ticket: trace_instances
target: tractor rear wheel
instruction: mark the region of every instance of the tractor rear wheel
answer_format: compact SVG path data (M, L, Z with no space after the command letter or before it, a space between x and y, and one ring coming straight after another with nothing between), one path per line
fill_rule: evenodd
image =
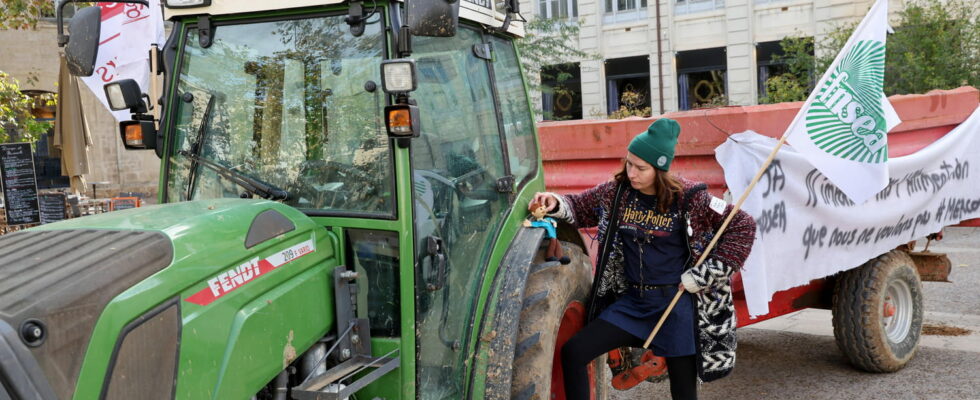
M921 281L914 263L908 254L899 250L893 250L869 261L860 267L844 272L836 283L833 300L833 319L834 335L839 348L857 368L870 372L893 372L903 368L916 352L923 324L923 310Z
M563 266L557 262L549 262L533 265L530 269L526 284L514 357L511 398L516 400L547 399L565 399L560 356L560 347L584 326L586 316L585 303L591 287L592 277L592 266L589 258L580 247L562 241L563 253L571 259L571 263ZM589 368L592 393L591 399L604 400L607 396L607 369L602 357L592 363Z

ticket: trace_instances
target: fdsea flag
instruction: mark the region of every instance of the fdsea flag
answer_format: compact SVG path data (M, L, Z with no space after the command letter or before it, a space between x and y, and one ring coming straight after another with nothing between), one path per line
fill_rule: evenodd
M886 164L888 157L887 133L901 121L883 92L888 9L888 0L877 0L818 83L788 129L787 141L815 167L855 203L861 204L875 195L889 183Z
M149 6L121 3L96 3L101 9L101 27L99 48L94 73L90 76L80 78L108 110L109 108L103 87L105 84L125 79L134 79L139 85L143 93L149 93L149 52L151 44L157 44L162 47L166 39L164 32L162 14L159 0L149 0ZM129 110L114 111L110 110L115 118L120 121L132 119Z

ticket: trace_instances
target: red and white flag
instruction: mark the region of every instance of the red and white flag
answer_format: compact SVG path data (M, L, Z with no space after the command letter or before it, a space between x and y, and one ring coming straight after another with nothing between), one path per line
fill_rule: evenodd
M113 3L101 3L97 6L102 9L100 43L94 72L91 76L80 78L108 109L108 105L103 86L108 83L125 79L135 79L144 93L149 93L149 66L148 53L152 44L162 47L166 39L163 26L162 12L158 0L149 0L149 7L137 4ZM129 110L113 111L114 118L120 121L132 119Z

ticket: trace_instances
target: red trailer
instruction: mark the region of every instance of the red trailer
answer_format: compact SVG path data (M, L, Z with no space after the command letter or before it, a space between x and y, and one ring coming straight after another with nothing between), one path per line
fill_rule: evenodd
M833 309L836 341L849 359L860 369L875 372L890 372L901 368L914 355L922 320L906 316L922 314L921 290L892 284L878 272L885 264L899 262L896 258L910 257L918 272L917 281L946 281L951 265L945 254L914 251L911 245L904 245L849 271L813 281L806 285L775 293L769 305L770 313L751 319L747 311L741 277L738 273L733 279L738 326L742 327L807 308ZM556 193L576 193L607 180L621 165L624 150L635 133L645 130L654 118L631 118L624 120L581 120L542 123L538 125L547 187ZM803 102L675 112L664 115L681 123L682 131L671 170L685 177L706 182L713 195L722 197L726 189L723 170L715 160L714 149L732 134L750 130L775 138L781 136L801 107ZM943 136L969 117L978 105L978 90L970 86L953 90L934 91L924 95L891 96L890 100L903 122L889 133L889 157L893 158L913 153ZM583 232L583 238L595 258L594 232ZM870 320L878 323L860 323L859 309L874 310ZM895 349L895 343L907 342L908 335L915 335L911 348ZM980 226L980 219L964 221L958 226ZM887 340L891 346L882 346L874 341L878 338Z

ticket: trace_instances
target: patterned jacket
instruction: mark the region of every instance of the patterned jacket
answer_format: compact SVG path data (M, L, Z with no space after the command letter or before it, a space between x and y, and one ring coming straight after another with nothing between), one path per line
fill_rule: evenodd
M733 207L707 193L705 184L679 178L683 185L683 195L680 202L681 212L687 223L686 228L690 253L687 269L681 278L684 285L697 291L694 296L698 321L697 344L699 362L698 374L702 381L707 382L727 376L734 367L736 344L736 324L730 278L739 269L748 256L755 237L755 222L744 210L737 213L705 261L698 266L694 266ZM592 290L587 308L589 321L597 317L603 309L612 304L625 290L622 244L617 235L604 246L610 226L617 227L618 223L610 224L610 213L618 184L611 180L577 195L557 196L560 205L551 215L582 228L598 226L599 255ZM631 188L624 184L618 207L617 218L621 218Z

